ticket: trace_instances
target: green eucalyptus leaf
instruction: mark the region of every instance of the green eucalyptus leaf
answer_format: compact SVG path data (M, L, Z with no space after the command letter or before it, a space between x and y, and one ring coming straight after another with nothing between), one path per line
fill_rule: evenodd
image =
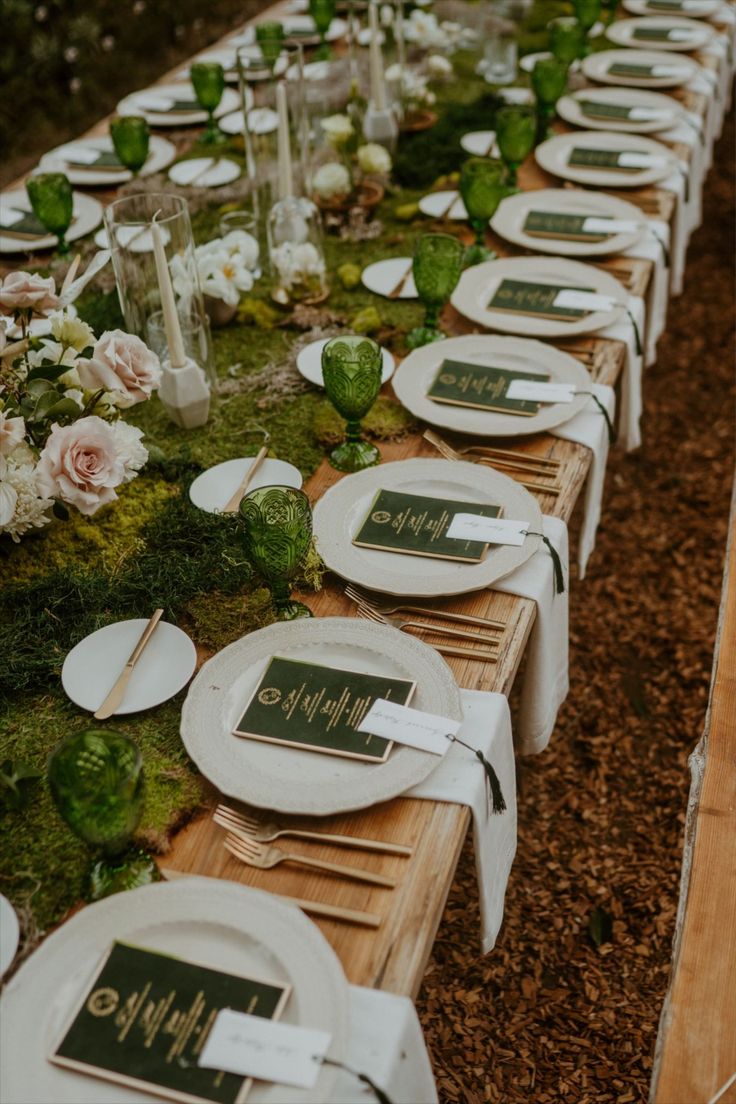
M28 394L36 398L48 391L53 389L54 385L52 381L45 377L38 377L28 381L27 389Z
M49 416L49 412L59 400L58 392L51 385L50 389L43 392L39 396L32 414L29 420L32 422L37 422L45 420Z
M64 396L47 411L46 417L51 418L68 417L78 417L82 407L74 400Z
M27 379L29 383L36 380L55 381L61 376L70 371L70 366L62 364L52 365L45 364L31 370L28 374Z

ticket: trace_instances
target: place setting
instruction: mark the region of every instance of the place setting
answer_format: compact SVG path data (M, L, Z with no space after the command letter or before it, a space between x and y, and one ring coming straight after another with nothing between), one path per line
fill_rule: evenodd
M634 53L631 49L607 50L589 54L583 61L583 74L588 79L602 84L655 89L662 88L672 88L690 83L701 72L701 67L692 59L681 54L675 56L671 53L660 51L658 42L656 50L640 48Z
M164 84L130 94L122 99L116 107L119 115L142 115L152 127L182 127L198 125L208 122L212 115L217 118L235 111L240 105L239 94L231 88L222 88L217 105L211 110L201 104L194 86L191 82Z
M4 191L0 196L0 253L5 254L55 249L63 253L68 251L68 242L77 240L91 233L101 223L103 209L98 200L81 192L73 191L67 175L57 172L49 173L43 172L30 177L26 187Z
M557 112L564 121L578 127L643 134L669 130L682 121L684 116L683 106L672 97L657 93L631 89L624 94L619 87L602 87L594 90L585 89L562 96L557 103Z
M134 173L121 159L115 148L112 138L100 137L90 137L83 141L67 143L52 150L40 159L39 168L44 171L65 173L72 184L84 187L94 187L113 186L133 180ZM140 176L151 175L168 167L176 156L176 148L170 141L157 136L150 136L149 149L138 172Z
M617 45L637 49L653 49L667 51L689 52L700 49L707 45L713 36L713 29L707 24L686 18L667 16L653 16L619 20L613 23L606 31L606 35L610 41Z
M598 256L623 253L637 244L647 233L647 225L640 208L620 198L601 191L558 188L522 192L504 199L490 222L493 231L502 238L527 250L571 257Z
M535 157L540 167L553 176L585 185L606 188L641 188L664 180L681 171L678 156L663 144L645 136L592 130L560 134L548 139L536 148Z
M719 13L722 8L722 0L623 0L623 8L635 16L684 16L690 19L708 19Z

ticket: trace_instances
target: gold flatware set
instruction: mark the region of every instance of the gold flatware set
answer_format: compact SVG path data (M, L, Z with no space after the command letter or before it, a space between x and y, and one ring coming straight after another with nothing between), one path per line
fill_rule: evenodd
M432 430L425 430L423 438L447 459L456 461L463 460L487 465L505 473L514 478L530 491L555 497L561 493L561 486L557 483L549 483L539 482L540 479L555 479L559 474L560 462L554 459L538 457L523 453L478 446L468 446L461 449L455 448ZM535 477L525 479L521 476Z

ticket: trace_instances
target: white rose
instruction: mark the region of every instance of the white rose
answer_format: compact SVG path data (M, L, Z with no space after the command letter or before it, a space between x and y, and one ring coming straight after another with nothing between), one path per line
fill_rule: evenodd
M9 313L25 310L39 314L43 314L58 307L59 301L55 288L54 277L43 278L38 275L22 271L18 271L9 274L0 284L0 307Z
M316 194L326 200L344 196L350 193L352 186L350 175L347 168L341 164L334 161L321 166L314 175L313 188Z
M91 328L82 320L72 316L66 312L55 312L50 316L51 324L51 332L58 342L65 347L71 347L80 352L94 345L95 337Z
M0 457L8 456L24 438L25 434L25 423L23 417L10 417L0 411Z
M329 142L335 146L340 146L347 142L354 134L354 130L352 122L349 116L342 114L335 114L324 118L321 122L321 126Z
M102 388L115 394L117 407L128 407L148 399L158 387L161 379L160 359L137 337L119 330L104 332L95 344L91 359L80 358L76 365L82 387L92 391Z
M390 173L392 166L391 156L384 147L376 143L368 143L357 150L357 159L362 172L385 175Z
M426 66L429 73L433 79L442 79L452 74L453 70L452 64L448 59L441 55L430 55L426 60Z
M36 474L39 490L50 498L59 498L88 516L93 514L103 505L117 499L115 489L127 480L124 458L119 453L114 429L98 416L87 416L68 426L53 425L39 460Z

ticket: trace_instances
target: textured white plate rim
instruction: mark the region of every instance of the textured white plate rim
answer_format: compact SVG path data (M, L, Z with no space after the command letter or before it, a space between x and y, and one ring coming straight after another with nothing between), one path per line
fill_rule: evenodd
M637 188L653 184L671 175L678 167L676 155L667 147L646 136L601 130L585 130L553 136L539 145L534 152L539 166L552 175L572 181L609 187ZM605 169L569 166L565 155L574 145L582 148L629 149L665 159L666 164L629 172L614 171Z
M686 83L693 79L699 68L696 62L681 53L675 58L672 53L652 50L639 50L634 55L629 48L597 52L589 55L583 60L583 73L587 78L604 84L654 89L675 87ZM686 76L668 76L647 78L612 75L609 71L612 64L638 64L647 66L666 65L686 71Z
M591 118L583 111L579 101L587 99L599 100L605 102L619 103L622 95L620 86L603 87L594 89L583 89L561 97L557 105L557 112L564 121L587 129L604 130L637 134L646 134L669 129L677 124L681 113L678 103L661 93L647 90L630 88L626 94L626 106L649 107L669 112L669 119L634 121L629 120L595 119Z
M590 207L589 216L610 217L642 221L643 217L640 208L616 197L590 190L540 189L533 192L521 192L503 199L491 221L492 230L503 238L524 248L552 254L579 257L593 256L622 252L637 243L645 233L644 226L640 231L616 234L606 241L598 242L585 242L538 238L527 234L521 229L528 211L534 208L537 203L541 206L549 204L548 209L565 213Z
M403 272L412 265L412 257L405 257L390 257L372 263L363 269L361 275L361 281L366 288L376 294L388 297L388 293L398 282ZM411 272L398 299L414 299L418 298L414 284ZM389 281L381 281L382 272L390 272L395 273ZM381 290L381 282L387 282L386 290Z
M8 898L0 893L0 978L2 978L14 959L19 942L20 928L16 912Z
M657 49L672 53L689 52L702 48L712 37L713 31L708 25L688 18L665 14L631 18L614 22L606 29L606 37L614 44L632 49L648 49L655 45ZM655 28L661 26L675 28L680 27L692 30L693 36L687 41L667 41L654 43L634 38L635 28Z
M479 495L503 506L506 518L528 518L533 533L541 532L541 510L536 500L521 484L489 468L462 461L422 458L383 464L346 477L329 489L318 501L314 510L314 534L319 551L327 566L341 577L371 590L399 596L434 597L466 593L488 587L526 562L540 545L539 536L528 536L521 547L503 546L491 547L482 562L472 565L438 559L411 557L358 548L352 544L352 538L374 495L380 489L393 489L430 484L440 487L442 497L456 497L449 488L454 488L459 500L478 501ZM391 570L391 560L402 561L402 571ZM410 572L407 566L415 561L418 567Z
M189 498L196 507L211 513L220 513L252 465L255 458L251 456L231 459L212 466L199 474L189 487ZM287 485L300 489L302 485L302 476L300 471L293 465L278 458L266 457L259 471L255 476L249 489L254 490L261 486L278 485Z
M533 362L533 366L549 372L552 382L573 382L583 387L590 384L590 378L585 368L572 356L542 342L529 339L488 334L470 334L427 345L411 352L402 362L394 378L393 387L398 399L412 414L433 426L463 433L492 437L509 437L535 434L565 423L577 415L588 402L588 395L578 395L570 404L560 403L544 405L536 416L522 417L434 402L425 395L433 374L445 357L480 357L490 362L496 357L510 356ZM529 366L519 364L519 370L532 370Z
M6 986L2 997L3 1065L3 1099L24 1100L32 1075L38 1078L36 1091L57 1090L41 1099L96 1103L105 1100L148 1101L151 1095L59 1068L47 1062L47 1048L53 1041L54 1019L64 1019L58 1002L66 996L71 1007L100 959L114 939L138 942L137 933L156 928L192 932L197 924L225 929L237 940L262 948L262 958L272 958L294 986L281 1019L327 1030L333 1035L329 1054L340 1061L347 1047L349 991L340 961L317 927L297 908L265 892L222 879L193 877L138 888L87 906L47 937ZM329 1099L337 1070L324 1066L314 1090L297 1090L265 1083L255 1083L248 1098L255 1104L309 1104ZM226 970L221 954L213 950L207 964Z
M115 648L115 637L123 636L125 642L116 646L120 654L105 658L105 670L110 670L110 689L115 681L112 675L117 667L120 673L138 637L148 622L148 618L133 618L111 623L87 635L68 652L62 667L61 682L67 696L81 708L93 712L100 706L106 695L101 693L99 685L85 677L90 649L96 653L101 649L109 648L111 640ZM142 704L136 696L125 705L134 685L135 669L121 704L115 711L114 716L128 715L150 709L170 699L184 687L193 674L197 659L196 647L190 637L179 627L162 620L156 630L159 634L158 647L168 638L169 646L160 658L171 666L176 661L176 668L171 667L169 681L163 686L157 681L158 690L151 689L148 696L144 694ZM138 665L141 671L146 670L146 657L149 663L154 641L153 636ZM180 653L170 646L175 640ZM75 680L80 677L81 693Z
M63 155L65 151L75 146L103 150L113 150L112 142L108 137L98 136L66 142L45 154L40 160L39 167L53 171L64 171L72 184L83 186L98 186L110 183L121 183L132 179L132 172L124 168L117 172L102 173L91 170L79 170L69 167ZM176 148L171 142L159 135L151 135L149 153L146 163L140 171L141 176L151 175L166 168L176 157Z
M593 332L609 325L616 320L624 309L627 295L621 284L606 272L587 264L565 258L545 256L508 258L484 262L465 270L451 298L451 302L455 309L469 319L493 330L530 337L552 337ZM567 323L521 315L516 317L511 313L488 309L485 305L492 296L493 289L505 278L527 277L536 281L562 282L574 286L592 286L596 292L612 296L620 305L609 311L597 311L573 322Z
M722 5L722 0L711 0L704 4L702 9L685 13L676 11L671 12L671 16L686 15L690 19L708 18L717 13L720 9ZM634 15L649 16L655 16L664 14L666 18L669 14L651 10L648 6L647 0L623 0L623 5L624 9Z
M407 677L418 681L412 704L421 709L457 719L462 715L457 685L452 672L440 655L426 644L391 627L356 618L329 617L277 623L254 632L226 647L205 664L191 685L183 706L180 731L185 747L202 773L224 793L258 807L280 812L322 816L365 808L399 795L428 776L439 762L436 756L405 746L395 746L385 763L376 764L308 751L303 751L234 736L232 731L268 657L274 655L297 656L319 662L320 646L338 650L345 667L359 669L361 655L378 656L383 670L388 664L397 677Z
M66 235L67 241L74 241L87 235L98 226L102 219L103 208L99 200L74 189L73 196L73 210L76 220L70 227ZM25 241L19 241L3 234L2 228L0 228L0 253L25 253L52 248L57 244L57 238L54 234ZM0 193L0 204L17 202L29 206L26 191L22 188Z
M321 367L321 360L316 359L330 338L321 338L302 348L297 355L296 365L299 372L303 377L316 386L323 388L324 384ZM393 375L396 367L395 359L390 351L386 347L381 347L382 359L382 384L386 383Z

